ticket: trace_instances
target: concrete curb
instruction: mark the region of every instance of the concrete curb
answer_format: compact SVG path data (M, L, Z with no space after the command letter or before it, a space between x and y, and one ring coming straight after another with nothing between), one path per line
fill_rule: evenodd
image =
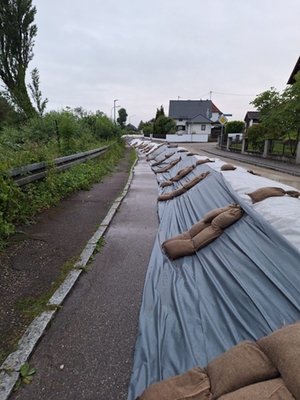
M53 306L53 310L43 312L37 317L33 321L29 326L22 337L19 341L17 350L9 355L0 367L0 400L4 400L8 399L19 376L19 372L22 365L27 361L35 347L45 332L51 321L54 317L58 309L63 302L81 274L83 269L89 261L96 247L99 240L104 234L121 204L129 189L133 178L134 168L138 161L138 157L131 168L127 182L120 196L114 202L98 229L86 245L79 257L79 259L74 265L74 269L68 275L62 284L49 300L49 306Z

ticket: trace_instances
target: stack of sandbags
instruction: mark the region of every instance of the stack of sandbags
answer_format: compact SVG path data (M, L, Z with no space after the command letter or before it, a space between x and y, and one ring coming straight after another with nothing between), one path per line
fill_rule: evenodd
M168 256L170 260L174 260L180 257L196 254L195 253L200 249L208 244L221 235L224 230L241 218L244 212L240 205L233 203L224 207L212 210L206 214L204 218L192 226L189 231L183 233L165 241L161 244L163 249Z
M280 329L254 343L247 341L242 342L223 354L214 359L203 369L196 367L184 373L149 386L137 399L142 400L176 400L180 399L211 400L300 400L300 322Z

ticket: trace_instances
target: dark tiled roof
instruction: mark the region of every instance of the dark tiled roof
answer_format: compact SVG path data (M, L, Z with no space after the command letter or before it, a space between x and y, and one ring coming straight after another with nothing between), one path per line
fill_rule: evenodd
M260 117L260 113L257 111L248 111L244 119L244 121L249 120L259 120Z
M295 82L294 76L300 71L300 55L299 57L292 72L290 77L287 83L288 84L294 84Z
M176 119L192 119L200 115L211 118L212 114L212 102L209 100L170 100L169 107L169 117Z

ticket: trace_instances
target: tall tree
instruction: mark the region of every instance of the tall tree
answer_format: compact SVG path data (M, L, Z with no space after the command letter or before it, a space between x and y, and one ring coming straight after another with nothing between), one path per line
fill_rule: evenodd
M37 27L34 23L34 19L36 12L36 7L32 5L32 0L1 0L0 5L0 77L5 85L9 95L14 104L29 118L38 114L32 104L27 91L25 80L26 72L29 63L33 57L34 38L37 33Z
M118 112L119 116L117 119L118 124L119 124L122 129L126 126L125 125L127 118L128 115L125 108L121 108Z
M46 104L48 103L48 99L47 98L43 100L42 99L42 94L39 85L40 81L39 80L39 72L37 68L34 68L31 74L32 79L32 83L28 85L29 88L31 92L31 95L35 103L40 116L43 116L44 110L45 112Z

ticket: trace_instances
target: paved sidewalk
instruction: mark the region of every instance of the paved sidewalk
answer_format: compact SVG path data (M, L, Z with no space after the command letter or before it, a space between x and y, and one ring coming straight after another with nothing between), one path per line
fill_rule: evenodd
M254 156L250 155L242 154L219 149L215 144L209 144L203 145L199 144L199 148L204 151L217 156L228 158L234 160L248 163L253 165L270 169L274 170L279 172L286 173L297 176L300 176L300 165L291 164L283 162L276 161L269 159Z
M105 244L88 267L89 271L81 276L56 317L52 326L47 332L29 361L31 365L38 369L31 384L27 386L23 385L20 390L12 395L10 399L43 399L47 400L82 399L109 400L126 399L132 364L138 324L138 319L145 274L158 226L157 207L157 187L155 176L146 162L144 156L140 157L139 161L135 169L132 184L110 226L105 235Z

